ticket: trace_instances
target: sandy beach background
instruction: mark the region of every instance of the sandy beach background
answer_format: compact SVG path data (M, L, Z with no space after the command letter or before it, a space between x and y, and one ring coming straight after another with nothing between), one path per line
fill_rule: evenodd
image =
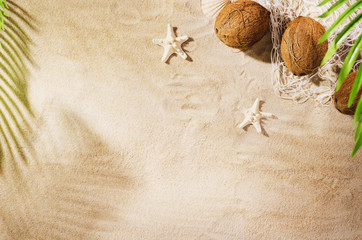
M221 240L254 239L358 239L361 233L361 151L351 160L350 155L353 145L352 117L342 115L332 106L322 107L313 102L298 104L281 99L274 94L271 83L270 34L245 53L224 46L213 33L213 22L202 14L199 0L111 0L107 1L87 0L60 1L52 0L24 1L18 2L38 19L40 32L33 34L33 54L38 67L33 69L29 88L30 100L38 116L40 129L33 141L39 153L39 161L24 168L24 190L17 190L8 182L0 180L0 239L96 239ZM164 49L152 43L152 39L165 37L168 22L177 28L177 35L189 35L192 39L183 45L189 57L188 62L177 56L171 57L168 64L160 62ZM257 97L264 99L261 110L275 114L279 119L266 119L262 125L267 134L261 135L251 126L244 131L235 127L244 117L237 107L250 107Z

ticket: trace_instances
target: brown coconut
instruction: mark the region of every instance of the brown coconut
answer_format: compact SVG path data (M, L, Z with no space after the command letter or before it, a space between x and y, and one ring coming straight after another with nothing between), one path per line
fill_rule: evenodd
M353 115L355 112L357 105L362 93L362 88L359 92L351 107L352 108L348 108L348 102L349 98L355 79L357 75L357 71L348 75L344 81L341 87L334 95L334 100L335 106L337 110L344 114Z
M249 48L264 37L269 28L270 16L269 18L270 13L262 6L254 1L244 0L238 0L240 1L232 2L224 7L217 16L214 28L218 38L228 46L245 50Z
M298 17L287 25L287 27L282 37L281 50L282 57L288 69L295 75L303 75L312 73L319 67L328 49L328 41L323 42L322 44L318 44L319 40L325 32L325 28L319 23L313 19L308 17Z

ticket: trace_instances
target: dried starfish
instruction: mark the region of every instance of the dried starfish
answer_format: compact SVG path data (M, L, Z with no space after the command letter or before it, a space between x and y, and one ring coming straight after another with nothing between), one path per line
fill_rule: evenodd
M244 120L236 127L241 128L243 128L248 125L252 124L256 129L258 133L262 133L260 122L261 119L264 118L275 118L275 116L274 115L270 113L266 113L262 112L259 110L260 106L260 100L261 99L257 98L254 103L252 107L248 109L239 109L244 113L245 117Z
M153 43L157 44L163 47L164 47L164 52L163 56L161 60L162 62L166 62L171 55L175 53L180 56L184 59L187 59L187 55L183 50L181 46L181 45L189 39L189 37L187 36L176 37L172 27L169 23L168 25L167 31L167 35L166 38L162 39L152 39Z

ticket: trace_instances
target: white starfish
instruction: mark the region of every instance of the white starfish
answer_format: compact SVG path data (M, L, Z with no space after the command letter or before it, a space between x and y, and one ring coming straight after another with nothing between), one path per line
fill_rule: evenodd
M161 60L162 62L166 62L171 55L175 53L185 59L187 58L187 55L180 46L190 38L187 36L176 37L172 27L169 23L168 25L167 32L167 34L166 38L162 39L152 39L153 43L157 44L164 47L164 53Z
M260 106L260 100L261 99L257 98L254 103L252 107L248 109L246 109L240 110L244 113L245 117L243 121L236 127L241 128L243 128L248 125L252 124L256 129L258 133L262 133L260 122L261 119L264 118L275 118L275 116L274 115L270 113L266 113L262 112L259 110Z

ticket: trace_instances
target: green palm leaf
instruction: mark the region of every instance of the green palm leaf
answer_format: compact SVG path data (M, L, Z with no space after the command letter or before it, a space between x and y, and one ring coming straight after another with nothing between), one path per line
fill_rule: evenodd
M339 75L336 87L336 91L338 91L342 85L345 79L353 68L362 48L362 33L361 33L346 57L344 61L343 66ZM321 64L323 65L334 55L345 40L350 32L362 21L362 14L360 14L350 22L336 37L329 48ZM321 43L328 39L346 19L359 9L362 5L362 1L359 0L351 6L343 13L342 13L322 37L318 42ZM351 156L354 157L362 145L362 98L360 98L355 111L354 120L354 126L357 125L354 140L356 143ZM360 66L349 97L348 105L350 108L362 86L362 63ZM323 14L319 17L326 17L347 2L346 0L339 0ZM324 0L318 5L321 6L331 1L332 0Z
M362 121L360 121L356 130L355 139L356 143L352 153L351 157L354 157L355 155L358 151L362 145ZM362 102L361 100L360 102Z
M6 11L7 7L8 8L7 2L6 4L6 0L1 0L0 3L0 8L1 6L0 13L1 11L0 18L0 25L2 30L6 29L4 27L4 16L9 16L7 12Z
M337 29L346 19L360 7L362 6L362 1L357 1L356 3L351 6L343 13L342 13L332 25L321 38L319 41L319 43L321 43L327 40Z
M362 47L362 34L361 34L349 52L346 58L345 58L343 66L339 75L338 81L337 82L336 91L338 91L343 83L345 78L347 77L354 65L354 64L358 57L360 53L360 51Z
M360 99L357 106L354 118L354 124L358 123L356 130L354 139L356 143L352 153L351 157L354 157L355 155L361 147L362 145L362 98L360 98Z
M362 121L359 121L359 122L356 129L354 140L356 141L361 137L362 133Z
M354 101L357 96L358 93L362 86L362 64L360 64L358 72L354 83L350 94L348 105L349 109L351 107Z
M324 13L320 16L318 17L322 18L326 18L327 17L336 10L340 7L349 0L340 0L337 2L330 8ZM328 0L326 3L329 2ZM323 3L322 5L324 5Z
M348 36L348 35L358 23L362 21L362 13L361 13L346 26L337 36L331 44L328 50L321 63L321 65L323 65L328 62L328 61L337 51L344 41Z
M326 4L332 0L325 0L321 2L318 6L322 6Z
M357 106L356 109L354 117L354 125L358 124L357 123L362 121L362 97L359 101Z
M10 158L15 165L19 165L22 162L26 162L34 158L35 154L33 150L32 145L28 138L29 133L34 128L33 117L27 94L28 64L34 63L30 56L30 46L32 43L24 28L29 28L34 29L31 16L24 10L12 1L0 0L0 29L2 29L0 33L0 42L1 46L0 51L0 148L1 152L0 159L0 164L4 158Z

